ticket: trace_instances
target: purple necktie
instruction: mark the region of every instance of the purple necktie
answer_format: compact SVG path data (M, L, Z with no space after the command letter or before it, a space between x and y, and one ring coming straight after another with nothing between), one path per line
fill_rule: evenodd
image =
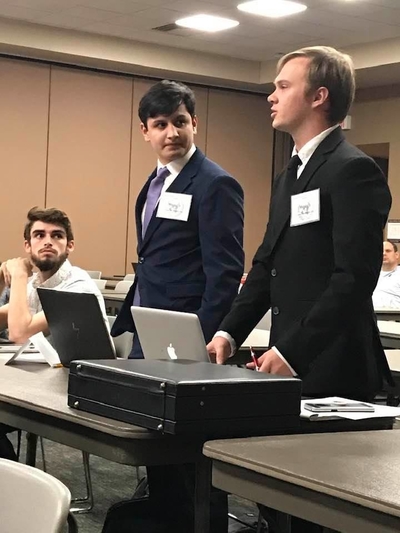
M161 167L158 171L156 177L152 180L148 189L145 210L142 227L142 238L144 238L148 225L151 219L160 196L163 185L167 176L171 174L167 167Z
M148 225L151 219L153 214L159 198L166 178L170 173L167 167L161 167L158 171L156 175L151 182L148 190L147 195L145 211L143 219L142 228L142 238L144 238ZM140 306L140 296L138 282L136 285L133 302L133 306Z

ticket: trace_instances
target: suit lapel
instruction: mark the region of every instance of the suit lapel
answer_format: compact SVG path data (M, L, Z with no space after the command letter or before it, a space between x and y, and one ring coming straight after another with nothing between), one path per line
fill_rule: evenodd
M320 144L314 152L300 176L289 193L285 187L285 178L286 170L277 177L275 198L273 199L272 206L274 216L269 226L271 231L270 236L270 246L272 250L276 244L282 232L290 218L291 196L305 191L306 187L317 171L323 168L323 166L328 160L330 155L340 143L344 140L344 136L340 127L338 127L329 134Z
M142 247L142 214L146 199L149 186L152 180L157 174L157 169L155 169L149 177L139 194L137 198L135 209L135 215L137 236L138 250Z
M195 152L189 161L168 188L166 192L184 193L187 188L191 185L192 181L197 174L201 164L205 157L205 155L197 148ZM139 240L139 234L138 237L138 242L140 242L139 251L145 247L154 233L163 221L163 219L156 217L157 206L148 226L144 238ZM141 207L140 214L141 214L146 197L149 184L152 178L149 178L148 182L139 195L137 205L139 208L139 199L141 199ZM141 215L140 216L140 235L142 230ZM144 199L140 197L144 193ZM137 212L135 216L139 216ZM155 173L151 176L154 177Z

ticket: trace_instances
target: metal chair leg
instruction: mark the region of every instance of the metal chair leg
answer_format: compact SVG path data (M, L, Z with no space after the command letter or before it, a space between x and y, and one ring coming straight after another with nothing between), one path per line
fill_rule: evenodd
M44 472L47 472L47 468L45 456L44 447L44 442L43 437L39 437L40 444L41 454L43 469Z
M82 498L76 498L71 500L75 505L70 507L70 511L73 513L77 513L81 514L86 513L92 510L94 503L93 490L90 471L89 453L82 451L83 464L85 476L86 490L86 496Z
M71 512L69 512L67 518L68 529L68 533L78 533L78 524L75 517L73 516Z
M82 451L82 455L85 478L86 492L86 496L72 499L71 501L74 505L71 506L70 511L73 513L77 513L81 514L89 512L93 509L94 502L93 491L90 469L89 457L89 453ZM45 455L43 438L40 436L41 453L42 455L43 469L46 473L47 469Z
M20 458L21 448L22 430L17 430L17 450L16 452L17 460L18 462Z

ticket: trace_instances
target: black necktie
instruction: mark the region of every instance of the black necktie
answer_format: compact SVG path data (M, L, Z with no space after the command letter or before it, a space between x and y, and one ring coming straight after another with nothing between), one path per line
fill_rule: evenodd
M285 179L285 183L286 187L285 188L290 191L297 180L297 174L298 168L302 163L301 159L300 158L296 153L295 155L293 155L289 161L286 172Z

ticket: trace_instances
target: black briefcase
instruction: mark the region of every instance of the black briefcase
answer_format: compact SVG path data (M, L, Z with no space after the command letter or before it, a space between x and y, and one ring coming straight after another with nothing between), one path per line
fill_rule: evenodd
M286 378L240 368L186 360L130 360L75 361L71 363L69 379L68 406L169 434L201 434L214 437L249 435L259 435L296 429L299 425L301 390L301 380L294 378Z

